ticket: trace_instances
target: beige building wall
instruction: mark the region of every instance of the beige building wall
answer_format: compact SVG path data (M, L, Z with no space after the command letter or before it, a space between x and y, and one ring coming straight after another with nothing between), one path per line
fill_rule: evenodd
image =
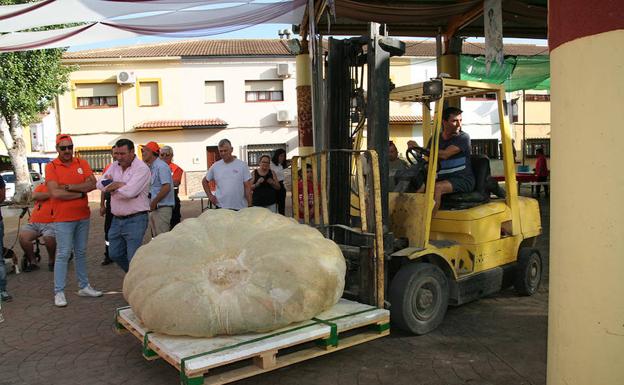
M518 91L511 94L511 98L517 98L518 117L518 121L512 124L512 135L517 153L516 161L522 162L522 149L523 137L527 139L538 138L551 138L551 105L550 101L528 101L522 102L522 91ZM539 91L533 90L524 92L528 95L547 95L548 91ZM525 163L532 169L535 163L535 158L529 157L525 157ZM522 123L526 117L526 123Z
M207 168L207 146L216 146L219 140L226 138L231 139L236 157L247 161L247 145L286 143L289 158L297 154L298 146L296 112L296 79L294 58L259 58L251 59L237 58L233 59L161 60L147 60L80 63L80 69L71 75L72 90L59 98L61 130L73 135L76 147L111 147L119 138L129 138L137 144L143 144L151 140L172 146L174 150L174 161L186 171L186 193L191 194L202 189L200 182ZM119 71L133 71L137 79L136 85L118 85L118 107L76 109L75 85L84 82L115 82ZM283 80L283 101L249 103L245 101L245 80ZM228 123L227 129L207 128L191 128L168 130L137 131L133 128L142 122L164 120L213 119L218 118ZM139 106L137 96L137 83L144 79L159 82L161 88L159 106ZM224 81L224 103L205 103L205 81ZM277 63L290 63L291 76L286 78L277 77ZM293 120L286 122L277 122L277 111L288 110Z

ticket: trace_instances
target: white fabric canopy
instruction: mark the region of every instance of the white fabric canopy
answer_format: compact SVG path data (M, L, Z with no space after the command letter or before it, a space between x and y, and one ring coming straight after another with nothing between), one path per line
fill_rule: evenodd
M132 2L97 0L56 0L52 1L46 0L41 2L4 6L0 7L0 32L11 32L51 25L57 25L81 22L92 22L109 20L115 18L158 12L170 13L175 11L195 9L202 6L224 3L240 4L251 2L247 0L195 0Z
M26 28L39 27L43 24L54 25L71 22L83 22L87 24L74 27L32 32L14 32L0 35L0 52L17 51L72 46L121 39L132 38L143 35L174 37L194 37L209 36L232 31L263 23L297 24L301 20L306 0L294 0L268 3L238 0L211 0L207 1L191 0L180 1L166 0L139 1L123 0L46 0L38 3L0 7L0 31L18 31Z

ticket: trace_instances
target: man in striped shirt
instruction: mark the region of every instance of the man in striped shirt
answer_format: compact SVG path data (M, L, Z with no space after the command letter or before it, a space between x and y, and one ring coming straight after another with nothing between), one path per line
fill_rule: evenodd
M455 107L448 107L443 111L442 120L442 131L440 134L439 143L438 158L439 162L434 194L435 206L434 204L433 215L435 215L440 206L442 195L457 192L470 192L474 190L475 182L470 160L471 152L470 136L461 130L462 120L462 110ZM430 141L428 147L432 144Z

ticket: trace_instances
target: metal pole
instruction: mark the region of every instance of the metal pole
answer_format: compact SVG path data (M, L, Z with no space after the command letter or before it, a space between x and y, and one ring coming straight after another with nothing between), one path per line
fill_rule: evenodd
M389 167L388 163L389 119L389 70L390 54L380 47L379 43L380 35L379 29L383 26L378 23L369 23L369 38L367 56L368 75L367 106L367 148L376 150L379 157L379 168L381 175L381 182L382 210L382 220L384 227L388 226L388 182Z
M525 90L522 90L523 108L523 129L522 131L523 135L522 144L523 148L522 149L522 164L524 167L525 163L526 144L526 105L525 103L526 99L525 94Z

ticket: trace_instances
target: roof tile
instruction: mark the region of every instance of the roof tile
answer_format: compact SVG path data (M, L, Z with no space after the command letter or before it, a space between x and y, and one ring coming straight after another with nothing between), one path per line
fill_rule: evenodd
M202 119L180 120L161 120L149 121L143 122L134 126L135 129L157 128L180 127L188 128L201 127L223 127L228 126L226 122L222 120L217 118L211 119Z
M390 123L399 124L407 124L422 123L422 116L399 115L398 115L394 115L396 116L391 116L389 117L389 121Z
M202 56L206 57L275 56L294 56L288 49L286 40L280 39L232 39L228 40L194 40L167 42L150 44L70 52L63 53L64 59L95 59L118 58L163 57L185 57ZM406 56L419 57L435 57L436 48L434 40L429 39L425 40L405 40L406 46ZM524 44L504 44L505 55L522 55L531 56L541 54L548 54L548 47ZM485 44L479 43L463 42L463 53L471 55L485 55Z

